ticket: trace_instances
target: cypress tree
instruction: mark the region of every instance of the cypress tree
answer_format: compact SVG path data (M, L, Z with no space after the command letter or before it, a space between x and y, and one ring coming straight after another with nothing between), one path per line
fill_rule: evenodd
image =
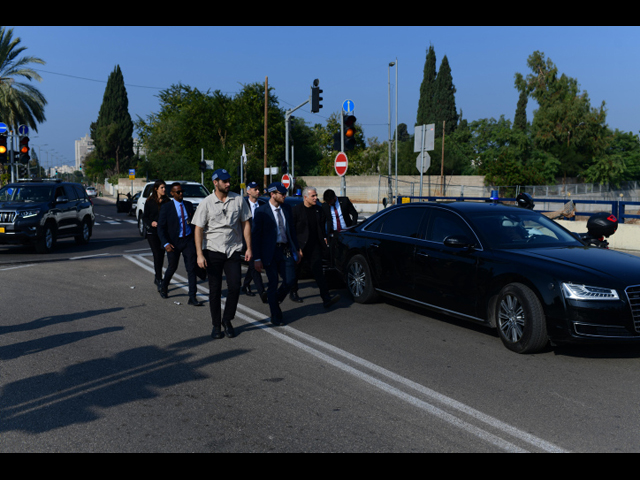
M442 61L436 77L434 97L435 123L435 134L438 138L442 136L442 122L445 121L445 134L450 134L454 132L457 126L458 114L456 109L455 98L456 89L452 80L451 69L447 58L445 54Z
M421 125L435 123L435 116L434 99L436 76L436 58L434 46L430 45L427 52L424 68L423 80L420 89L420 94L416 124Z
M116 173L120 173L121 167L126 168L130 166L133 156L133 124L128 109L128 99L123 76L118 64L109 76L97 121L92 125L91 134L95 147L97 156L103 160L115 159Z
M525 90L521 90L515 114L513 126L516 129L523 131L526 129L527 121L526 113L526 109L528 101L528 97Z

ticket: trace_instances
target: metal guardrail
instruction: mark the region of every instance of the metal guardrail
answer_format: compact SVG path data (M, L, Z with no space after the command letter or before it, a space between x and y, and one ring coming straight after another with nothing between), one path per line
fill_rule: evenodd
M572 199L573 203L577 205L581 204L602 205L608 206L608 211L618 218L619 223L625 223L625 219L639 219L640 215L634 214L627 214L625 209L629 206L638 206L640 211L640 202L629 201L609 200L578 200ZM493 200L489 200L485 197L452 197L430 196L423 197L413 196L398 196L401 204L403 198L408 198L410 202L417 201L470 201L493 202ZM551 199L545 198L540 201L547 203L556 203L563 204L567 203L568 199ZM592 212L582 211L578 210L577 216L591 216L598 212ZM501 198L496 201L503 202L516 202L516 198ZM552 210L535 210L539 212L546 212ZM574 221L575 217L566 220Z

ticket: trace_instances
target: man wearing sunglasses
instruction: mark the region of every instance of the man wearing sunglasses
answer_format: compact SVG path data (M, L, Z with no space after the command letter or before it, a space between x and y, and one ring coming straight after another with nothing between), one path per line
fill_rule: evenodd
M191 202L183 200L182 186L178 181L171 185L170 193L173 200L160 210L157 229L158 236L167 253L168 263L164 278L160 287L160 294L162 298L168 298L168 287L179 263L180 256L182 253L187 274L189 288L188 292L189 296L188 305L203 306L196 296L197 289L196 266L196 252L194 240L194 229L191 221L195 210Z
M241 289L241 252L243 247L242 238L246 243L245 259L248 263L252 259L251 236L251 210L241 195L230 191L230 175L226 169L217 169L212 176L215 191L200 203L193 220L195 228L195 244L198 266L206 268L209 281L209 302L213 328L211 335L215 340L225 337L232 338L236 335L231 322L235 315ZM223 272L226 277L228 290L223 314L221 307L221 293ZM224 326L224 335L220 328Z

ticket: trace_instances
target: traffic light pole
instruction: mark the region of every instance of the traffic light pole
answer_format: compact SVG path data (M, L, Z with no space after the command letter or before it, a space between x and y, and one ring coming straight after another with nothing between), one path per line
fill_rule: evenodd
M289 149L289 132L290 128L289 126L290 122L289 121L292 113L308 103L309 104L311 97L304 102L297 106L291 109L286 111L285 116L285 125L286 129L285 136L285 160L288 166L289 164L289 158L290 154ZM292 165L291 172L291 177L295 178L293 169ZM291 189L293 189L293 180L291 184Z

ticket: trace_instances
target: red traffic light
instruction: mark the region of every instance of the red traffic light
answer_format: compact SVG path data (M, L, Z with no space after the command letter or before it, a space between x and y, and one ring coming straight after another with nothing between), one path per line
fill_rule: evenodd
M29 138L25 136L26 137L20 137L20 142L19 140L20 146L20 152L23 153L27 153L29 152L29 148L28 141L29 143Z

